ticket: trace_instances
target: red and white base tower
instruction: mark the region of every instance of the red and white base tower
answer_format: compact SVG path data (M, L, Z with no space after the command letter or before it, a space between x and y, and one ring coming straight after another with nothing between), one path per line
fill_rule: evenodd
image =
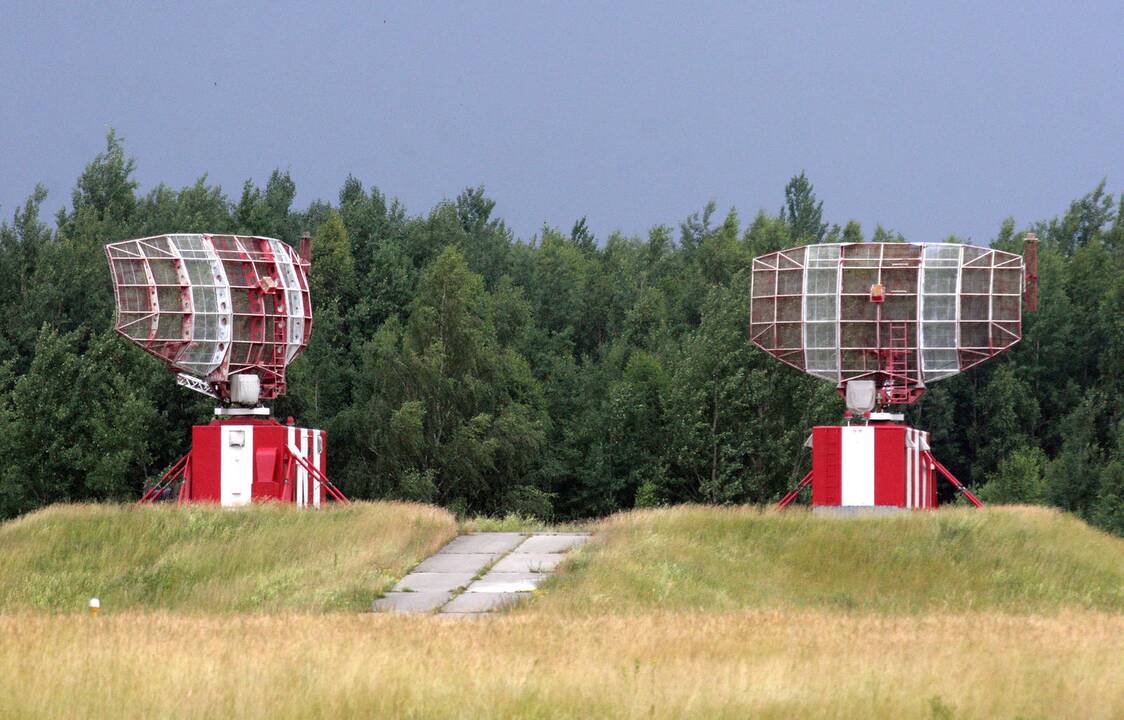
M812 500L814 506L847 507L868 507L885 506L912 509L929 509L937 506L936 479L933 465L926 456L929 447L928 433L901 424L876 424L847 426L821 426L813 429L812 438L813 457Z
M932 382L957 374L1013 346L1021 338L1021 311L1024 294L1029 311L1037 307L1036 240L1031 233L1025 243L1026 263L1020 255L989 248L956 244L870 243L808 245L754 258L750 326L750 341L783 362L834 384L846 401L845 425L815 427L809 439L813 469L779 503L780 508L790 504L811 484L813 508L928 509L938 506L938 479L947 480L975 506L982 505L933 455L928 432L905 425L904 416L889 409L914 403Z
M114 280L117 332L164 362L176 375L180 385L212 397L219 403L212 423L192 427L192 449L142 496L141 503L172 499L238 506L265 499L316 507L330 500L348 502L327 477L327 439L325 431L276 422L262 403L286 392L285 369L306 347L312 331L312 315L307 276L311 255L311 240L303 236L299 251L274 238L213 234L168 234L108 244L106 250Z

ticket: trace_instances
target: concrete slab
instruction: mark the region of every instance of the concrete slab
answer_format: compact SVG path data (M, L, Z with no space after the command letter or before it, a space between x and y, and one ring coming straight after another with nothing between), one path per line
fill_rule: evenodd
M521 543L527 537L521 533L497 533L476 533L458 536L445 545L438 553L445 554L454 553L461 554L473 553L498 554L509 552Z
M589 534L565 533L556 534L537 534L529 538L517 548L520 553L564 553L589 540Z
M467 613L474 614L492 611L529 598L532 594L528 592L509 592L487 593L482 592L474 593L467 592L458 596L441 608L440 613L445 614Z
M392 592L388 593L373 603L372 609L377 612L423 613L430 612L447 603L451 596L451 591L430 591L428 592Z
M503 558L490 569L494 572L543 573L552 572L565 557L565 553L525 553L518 549Z
M413 572L466 573L476 574L487 565L501 556L497 554L477 553L452 553L440 552L431 556L414 568Z
M413 572L404 577L394 586L393 591L404 591L411 590L417 592L450 591L468 585L476 573L447 573L425 572Z
M543 580L548 575L539 573L503 572L505 573L490 571L485 576L473 583L466 589L465 593L504 593L527 592L533 591L539 582Z
M562 562L567 551L587 541L590 535L584 533L538 533L475 533L455 538L434 555L425 560L396 584L391 592L373 603L374 611L424 613L436 610L442 614L460 617L479 617L499 608L530 597L531 591ZM472 579L493 561L494 566L479 580ZM464 592L454 598L454 593L463 588Z

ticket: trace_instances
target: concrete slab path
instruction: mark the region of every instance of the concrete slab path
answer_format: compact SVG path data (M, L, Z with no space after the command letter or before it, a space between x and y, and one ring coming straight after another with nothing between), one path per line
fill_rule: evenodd
M400 580L391 591L374 603L374 611L425 613L435 611L443 614L469 616L481 615L530 597L531 591L559 565L568 551L589 540L588 533L474 533L456 537Z

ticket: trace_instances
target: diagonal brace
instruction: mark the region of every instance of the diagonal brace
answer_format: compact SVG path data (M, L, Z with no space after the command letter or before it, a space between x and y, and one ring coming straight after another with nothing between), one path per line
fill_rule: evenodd
M289 458L307 471L312 478L321 484L332 498L344 504L351 504L349 500L334 485L319 469L305 458L300 455L292 445L289 445L287 449Z
M777 504L777 509L782 509L788 506L796 499L800 492L812 482L813 472L809 471L799 483L796 488L787 493Z
M924 452L922 456L949 481L955 487L966 496L969 501L977 508L982 508L983 504L973 493L956 478L952 475L950 471L938 461L933 456L930 452Z
M164 489L182 477L186 486L190 477L190 452L177 460L155 485L146 492L138 502L138 504L147 504L153 502ZM183 500L183 488L181 488L180 499Z

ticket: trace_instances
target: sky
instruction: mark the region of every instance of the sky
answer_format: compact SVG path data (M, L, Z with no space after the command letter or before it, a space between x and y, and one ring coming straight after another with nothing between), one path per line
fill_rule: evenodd
M713 199L723 213L733 205L747 223L759 209L778 212L788 178L806 171L830 222L860 221L868 237L877 222L915 241L939 241L951 234L986 244L1007 216L1022 224L1058 215L1105 177L1113 194L1124 188L1124 3L826 3L484 2L320 3L136 2L58 3L2 0L0 12L0 217L8 219L39 182L48 189L47 211L67 205L78 174L104 147L106 131L114 127L135 160L141 193L162 182L179 189L205 174L236 200L246 178L263 185L274 168L288 169L297 185L297 208L319 199L335 202L349 173L401 201L416 215L469 186L482 185L515 235L526 240L547 225L567 230L582 215L601 241L613 230L640 235L656 224L675 225Z

